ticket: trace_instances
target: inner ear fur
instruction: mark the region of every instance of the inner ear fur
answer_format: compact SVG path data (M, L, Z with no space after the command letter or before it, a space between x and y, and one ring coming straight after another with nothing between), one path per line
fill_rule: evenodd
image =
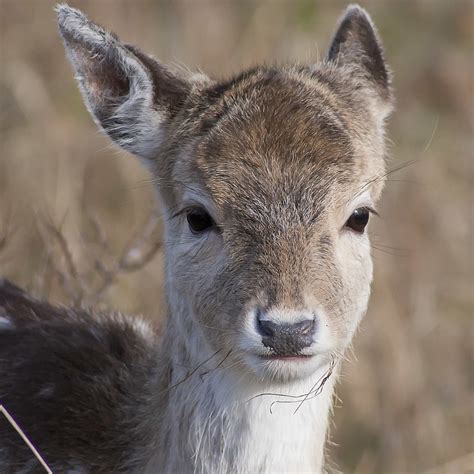
M89 20L81 12L66 5L59 5L57 9L59 29L69 58L74 70L86 105L96 122L110 137L115 143L129 151L144 158L152 158L163 137L164 126L182 107L191 88L191 82L185 77L180 76L155 59L142 52L138 48L123 43L115 36Z

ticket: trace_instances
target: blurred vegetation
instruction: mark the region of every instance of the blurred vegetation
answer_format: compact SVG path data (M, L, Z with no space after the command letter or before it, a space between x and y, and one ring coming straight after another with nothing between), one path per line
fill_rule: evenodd
M382 218L372 228L376 274L371 306L353 345L358 362L346 364L338 392L331 458L343 472L377 473L406 472L470 472L474 469L473 360L473 266L472 243L473 151L473 57L474 3L470 1L390 1L361 1L373 16L386 48L386 55L394 71L397 108L389 126L390 147L389 170L413 160L411 165L390 175L381 209ZM143 228L153 207L153 191L147 174L135 160L111 148L106 138L98 134L83 105L57 34L52 0L0 0L0 128L0 248L6 232L6 247L0 255L0 274L53 301L71 302L61 270L71 258L89 286L99 289L97 255L109 269L129 245L130 239ZM310 62L322 57L344 2L303 0L228 1L69 1L93 18L164 61L182 63L221 78L258 62ZM103 304L131 313L141 313L158 321L163 316L162 258L159 253L145 266L136 272L117 272L100 296ZM60 228L68 246L65 256L63 244L48 232L49 222Z

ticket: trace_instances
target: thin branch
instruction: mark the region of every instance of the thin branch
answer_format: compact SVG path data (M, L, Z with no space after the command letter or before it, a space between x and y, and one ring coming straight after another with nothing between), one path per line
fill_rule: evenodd
M3 220L2 228L0 232L0 253L2 253L6 248L8 244L9 240L9 238L12 232L11 225L11 213L7 212L5 217Z
M75 263L67 241L60 229L60 227L56 227L50 220L46 219L43 222L46 228L52 235L58 244L65 261L66 270L70 278L79 285L79 293L75 299L77 304L81 301L86 291L86 285L82 277L79 272Z
M108 267L98 258L95 258L94 267L102 275L102 281L98 288L89 296L88 301L92 303L99 301L110 287L116 280L120 274L136 271L142 268L153 259L162 247L162 241L157 238L153 239L153 235L158 229L160 220L153 211L147 221L143 231L131 238L122 251L120 256ZM100 224L96 221L95 226L97 230L97 235L101 236L101 247L108 249L110 248L103 238L105 234L101 228Z

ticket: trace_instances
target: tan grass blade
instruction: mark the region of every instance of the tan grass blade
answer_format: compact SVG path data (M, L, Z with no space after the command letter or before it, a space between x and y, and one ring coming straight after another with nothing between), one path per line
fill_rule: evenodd
M48 474L52 474L52 470L48 466L39 453L15 421L3 405L0 405L0 411L21 437L28 446L38 460L44 468Z

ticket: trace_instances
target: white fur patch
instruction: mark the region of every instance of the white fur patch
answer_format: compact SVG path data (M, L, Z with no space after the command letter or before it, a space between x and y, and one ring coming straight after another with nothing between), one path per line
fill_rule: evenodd
M2 316L0 316L0 330L5 329L9 329L14 328L14 325L12 321L6 317ZM0 315L2 312L3 308L0 307Z
M240 474L258 472L274 472L321 473L323 468L323 452L336 373L332 374L319 393L304 397L315 387L327 371L323 368L307 379L287 384L265 384L248 377L239 378L228 372L215 372L203 381L198 377L189 380L189 384L179 386L175 395L175 403L184 408L192 406L189 432L180 432L179 423L174 423L172 435L182 448L178 452L168 453L166 466L150 465L150 472L186 472L224 474L230 472Z
M147 340L151 340L155 338L155 334L151 327L149 323L138 317L134 317L129 319L131 320L133 329L145 339Z
M38 398L48 399L53 397L55 390L54 385L50 384L46 385L44 385L38 392L37 394Z

